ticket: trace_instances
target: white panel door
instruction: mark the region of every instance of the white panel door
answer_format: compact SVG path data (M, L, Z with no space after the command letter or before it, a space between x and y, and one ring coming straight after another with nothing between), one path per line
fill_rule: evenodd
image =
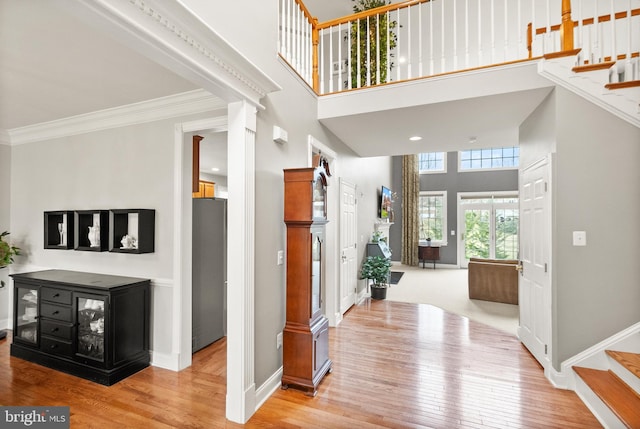
M341 213L340 232L341 259L340 270L340 313L344 314L355 302L358 275L357 254L357 213L356 190L355 186L340 179L340 209Z
M522 171L520 183L520 257L521 271L519 279L519 295L520 317L519 337L536 359L546 368L551 356L551 274L550 270L551 252L551 199L549 181L550 167L549 160L545 159Z

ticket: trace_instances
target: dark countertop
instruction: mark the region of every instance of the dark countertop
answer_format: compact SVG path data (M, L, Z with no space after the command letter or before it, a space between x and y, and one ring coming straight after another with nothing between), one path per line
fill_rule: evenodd
M82 286L90 288L107 290L137 283L149 282L149 279L99 274L94 273L60 270L48 270L25 273L18 273L9 275L16 280L56 284L57 285L64 284L72 286Z

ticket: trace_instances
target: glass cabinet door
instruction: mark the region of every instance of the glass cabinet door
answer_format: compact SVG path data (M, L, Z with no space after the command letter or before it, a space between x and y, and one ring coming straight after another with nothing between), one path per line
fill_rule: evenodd
M86 357L100 361L104 361L104 350L105 342L104 338L105 324L105 302L104 297L80 297L76 297L78 330L77 333L77 354Z
M38 340L38 325L37 321L38 317L38 289L33 289L26 287L17 286L15 290L16 294L16 315L15 338L19 338L20 340L36 344Z
M311 316L313 317L317 312L321 310L322 275L322 227L315 227L311 229L312 241L311 261L312 265L311 274L312 272L311 287Z

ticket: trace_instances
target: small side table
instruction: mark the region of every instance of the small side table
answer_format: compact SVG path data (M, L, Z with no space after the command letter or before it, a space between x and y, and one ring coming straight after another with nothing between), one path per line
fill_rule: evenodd
M419 259L422 263L425 269L425 261L433 261L433 269L435 269L436 262L440 259L439 251L440 249L439 247L427 246L419 246Z

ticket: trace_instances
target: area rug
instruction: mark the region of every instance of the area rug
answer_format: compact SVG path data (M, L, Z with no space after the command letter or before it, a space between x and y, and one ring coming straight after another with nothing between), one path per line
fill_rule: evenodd
M392 271L390 273L390 284L398 284L400 280L404 274L404 272L400 272Z

